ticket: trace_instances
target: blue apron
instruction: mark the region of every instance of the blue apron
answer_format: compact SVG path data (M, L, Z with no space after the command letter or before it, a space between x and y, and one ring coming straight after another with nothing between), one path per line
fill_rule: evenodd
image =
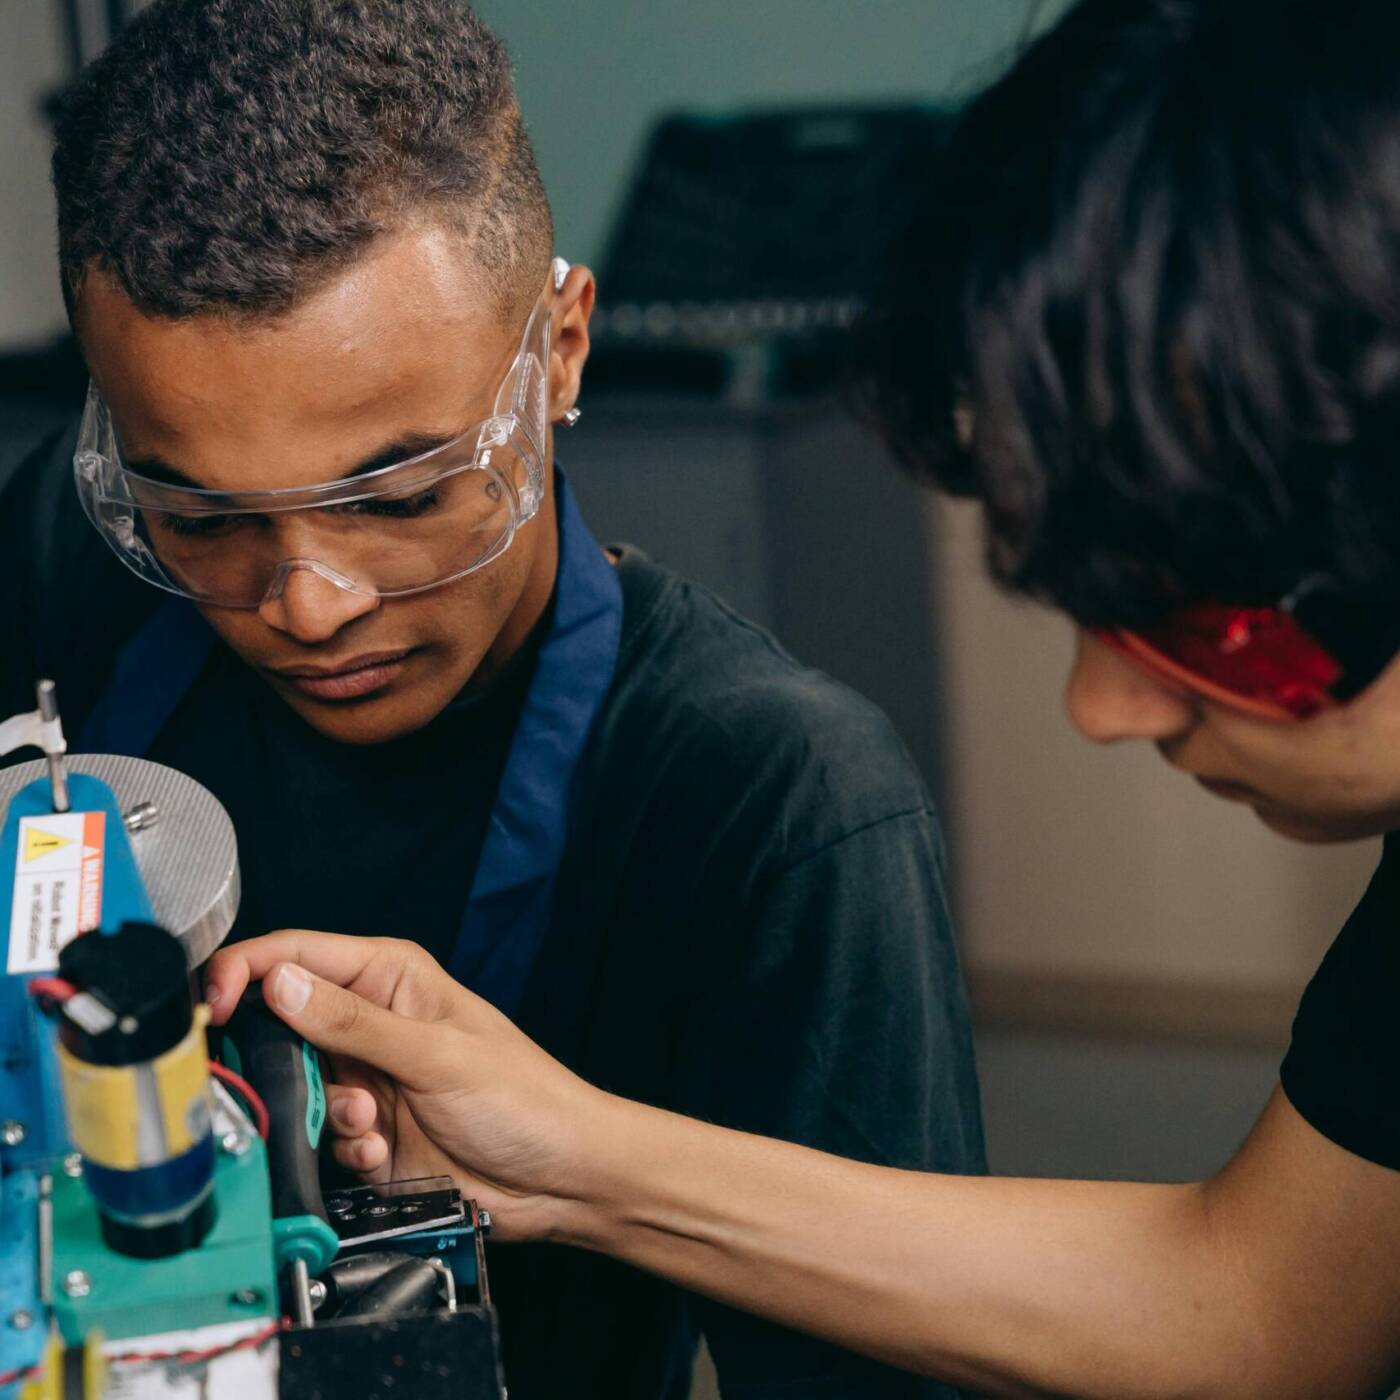
M517 1012L551 920L553 890L569 836L576 774L593 724L614 678L621 634L622 596L616 573L591 535L562 473L556 473L559 561L552 623L541 645L491 815L464 917L448 966L453 975L509 1015ZM105 690L79 734L76 751L143 756L198 677L217 641L192 603L172 597L120 652Z

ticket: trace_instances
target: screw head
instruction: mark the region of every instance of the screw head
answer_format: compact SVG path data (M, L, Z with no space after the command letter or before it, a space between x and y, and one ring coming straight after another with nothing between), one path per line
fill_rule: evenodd
M11 1313L9 1320L10 1326L16 1330L23 1331L31 1327L34 1321L34 1316L30 1311L20 1308Z
M239 1157L247 1153L251 1145L250 1138L239 1132L230 1129L220 1139L220 1147L226 1154Z
M313 1309L319 1308L325 1303L328 1291L325 1283L319 1279L312 1279L308 1286L308 1293Z
M17 1120L5 1120L0 1126L0 1143L8 1147L14 1147L23 1143L27 1136L27 1129L25 1124Z
M87 1297L91 1291L91 1280L87 1272L81 1269L72 1269L66 1275L63 1282L63 1290L66 1296L74 1299Z
M66 1176L76 1179L83 1176L83 1161L80 1153L74 1152L66 1155L63 1160L63 1170Z
M259 1304L263 1301L263 1294L260 1289L253 1287L245 1287L234 1292L231 1296L231 1301L237 1305L246 1306L253 1306Z

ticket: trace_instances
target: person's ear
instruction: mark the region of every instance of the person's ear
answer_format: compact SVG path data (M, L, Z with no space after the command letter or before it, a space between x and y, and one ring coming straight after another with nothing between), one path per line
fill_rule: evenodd
M591 270L583 266L572 266L562 287L554 296L549 380L550 386L549 415L551 422L560 422L575 406L579 397L581 378L591 347L589 326L596 299L596 280Z

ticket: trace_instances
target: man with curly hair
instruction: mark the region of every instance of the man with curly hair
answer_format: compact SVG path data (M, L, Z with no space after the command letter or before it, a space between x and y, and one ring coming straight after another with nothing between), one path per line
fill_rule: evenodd
M555 258L551 220L501 44L458 0L157 0L82 78L62 114L54 163L64 295L93 380L82 423L33 455L0 499L0 701L24 709L35 676L52 675L81 749L140 754L190 773L225 804L237 827L245 888L236 936L300 927L410 939L581 1072L625 1095L889 1165L976 1173L983 1154L967 1018L949 922L941 841L928 795L884 718L694 587L629 548L599 549L553 462L554 425L574 418L595 291L591 273ZM935 1396L949 1391L723 1308L582 1251L544 1245L493 1250L492 1275L513 1398L684 1396L697 1334L704 1331L728 1394ZM338 1085L329 1112L353 1119L358 1099Z

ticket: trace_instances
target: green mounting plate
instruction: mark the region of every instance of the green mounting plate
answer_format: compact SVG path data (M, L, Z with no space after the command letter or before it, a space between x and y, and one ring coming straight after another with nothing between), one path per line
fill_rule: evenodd
M261 1142L253 1141L241 1157L218 1152L214 1186L218 1218L198 1248L159 1260L135 1259L112 1251L102 1239L97 1210L82 1180L56 1172L53 1187L53 1311L64 1340L71 1346L99 1327L108 1339L153 1335L278 1315L278 1307L266 1152Z

